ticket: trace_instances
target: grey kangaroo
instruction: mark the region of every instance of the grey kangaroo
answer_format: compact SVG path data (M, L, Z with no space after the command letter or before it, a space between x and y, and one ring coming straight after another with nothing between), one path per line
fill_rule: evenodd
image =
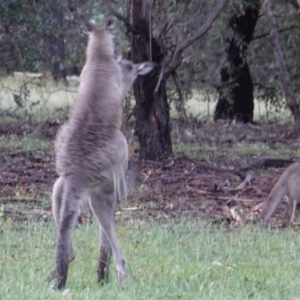
M52 210L57 229L56 264L50 273L50 277L55 277L54 289L61 289L66 285L69 264L75 257L72 242L72 234L84 200L89 198L89 204L93 213L97 219L101 229L99 259L97 271L98 275L98 281L105 279L110 253L113 252L120 286L123 286L125 278L125 258L121 251L116 237L114 225L114 213L116 201L126 196L125 174L128 161L128 152L126 138L120 130L122 121L123 103L124 98L137 76L146 74L154 68L154 64L150 62L135 64L127 60L122 59L118 61L114 58L114 48L113 37L108 31L108 26L97 27L88 23L89 37L86 53L86 62L81 74L78 95L68 122L62 126L57 135L55 144L56 160L56 169L59 176L53 187L52 198Z
M271 216L283 198L283 197L288 196L289 200L293 202L293 210L291 220L293 222L295 215L297 203L300 202L300 163L296 162L289 166L283 173L271 191L268 197L264 203L263 208L261 215L261 219L266 222Z

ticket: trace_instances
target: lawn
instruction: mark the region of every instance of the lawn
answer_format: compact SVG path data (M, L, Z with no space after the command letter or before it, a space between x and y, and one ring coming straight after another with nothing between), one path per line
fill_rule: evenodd
M59 292L53 292L49 289L50 283L46 280L48 271L54 263L55 230L53 222L42 223L32 222L17 224L1 221L0 259L1 273L0 299L7 299L129 299L290 299L299 295L299 284L298 279L300 268L299 250L300 238L298 234L289 229L271 231L260 226L244 226L231 230L215 225L211 221L186 217L164 221L137 219L117 222L117 231L121 245L127 259L127 282L124 290L118 289L114 265L111 269L110 284L100 287L96 282L95 270L97 253L97 226L95 222L77 227L74 237L74 241L77 257L71 264L66 290Z

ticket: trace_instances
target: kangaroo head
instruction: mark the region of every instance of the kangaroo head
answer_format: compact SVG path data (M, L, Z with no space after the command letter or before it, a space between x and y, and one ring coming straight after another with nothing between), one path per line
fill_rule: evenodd
M134 82L139 75L145 75L152 71L156 65L155 63L147 61L140 63L136 64L129 60L118 58L118 62L120 66L122 74L122 94L124 98L128 92L131 88Z
M84 24L89 35L89 40L87 48L87 58L91 58L100 57L104 59L107 58L113 58L114 54L114 47L113 36L110 31L113 27L113 23L112 19L106 19L104 26L97 26L90 22L83 19Z

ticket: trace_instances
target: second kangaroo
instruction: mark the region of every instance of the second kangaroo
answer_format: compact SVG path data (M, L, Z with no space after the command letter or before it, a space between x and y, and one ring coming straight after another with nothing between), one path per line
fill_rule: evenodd
M291 221L293 222L295 215L296 206L299 201L300 203L300 163L298 162L289 166L283 173L271 191L268 197L264 203L262 212L261 217L263 221L267 221L271 216L274 212L284 196L288 197L290 201L294 203L293 210Z

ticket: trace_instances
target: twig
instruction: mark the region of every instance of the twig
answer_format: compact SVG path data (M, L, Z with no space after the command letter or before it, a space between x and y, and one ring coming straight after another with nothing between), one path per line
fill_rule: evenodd
M136 211L141 209L141 206L135 206L137 207L133 207L121 208L117 210L116 211L116 212L129 211Z
M186 121L187 119L186 111L184 107L184 103L182 102L184 102L182 93L179 85L177 80L177 76L176 72L172 72L172 78L173 78L177 93L178 93L179 100L178 100L180 104L181 113L182 113L185 119Z
M172 59L172 55L168 55L167 57L168 58L163 61L165 61L162 65L161 71L159 77L157 84L155 88L154 92L157 93L161 84L161 80L162 81L165 74L165 70L169 64L170 64Z
M261 35L253 37L252 40L263 38L269 36L271 34L270 30L269 32L261 34ZM291 26L289 27L277 30L277 33L281 33L292 29L296 28L296 26Z
M208 16L205 22L192 36L180 41L176 46L174 52L164 60L161 74L155 89L156 93L157 92L164 76L166 75L166 77L174 71L180 66L182 58L181 56L184 50L191 45L205 34L211 27L221 12L227 1L228 0L219 0L219 1L211 12Z

